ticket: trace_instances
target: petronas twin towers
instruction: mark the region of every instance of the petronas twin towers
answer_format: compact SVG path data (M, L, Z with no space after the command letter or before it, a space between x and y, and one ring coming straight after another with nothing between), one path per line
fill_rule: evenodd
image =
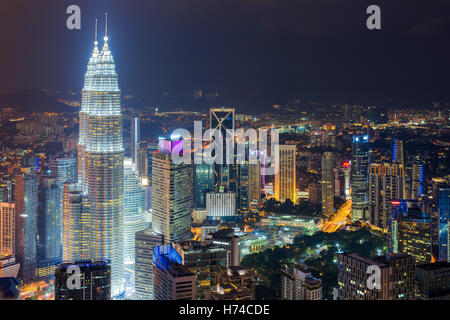
M113 58L108 45L107 28L107 21L106 19L104 43L101 52L98 47L96 22L94 47L87 66L82 93L82 106L79 116L78 170L79 174L78 179L83 195L83 213L87 218L87 230L83 230L86 240L83 245L86 259L96 260L109 260L111 265L111 276L112 296L120 293L122 285L123 255L123 163L124 152L122 137L122 121L120 97L120 90L118 86L118 79Z

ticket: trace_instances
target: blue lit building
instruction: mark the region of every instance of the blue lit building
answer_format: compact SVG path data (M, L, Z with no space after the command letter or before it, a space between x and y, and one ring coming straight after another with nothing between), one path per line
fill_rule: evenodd
M153 285L154 300L196 300L196 275L183 265L183 258L172 245L162 245L154 248L153 251L154 278Z
M368 135L353 135L352 152L351 173L352 205L352 221L360 220L364 220L368 219L369 211L368 213L369 205L369 187L368 183L369 169L369 139Z
M193 169L194 173L194 208L197 210L206 209L206 193L213 191L214 187L213 172L213 165L204 163L194 165Z
M439 191L439 261L449 261L449 242L448 244L449 238L449 229L450 207L450 188L440 188Z
M61 189L57 180L52 178L44 178L39 182L38 209L37 240L37 265L36 274L38 278L53 278L56 263L61 263L62 259L61 234Z

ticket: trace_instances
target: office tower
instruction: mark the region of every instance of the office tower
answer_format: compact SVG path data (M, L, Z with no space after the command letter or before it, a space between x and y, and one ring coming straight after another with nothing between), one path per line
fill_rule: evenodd
M37 265L36 274L38 278L49 278L53 277L56 264L61 263L62 258L61 235L61 193L62 192L59 183L55 178L41 178L38 188L38 212L37 235Z
M336 197L338 197L344 200L346 199L346 184L345 173L343 168L335 168L333 169L334 181L333 179L334 195Z
M17 278L18 276L20 267L20 263L16 263L15 257L12 255L2 255L4 256L0 256L0 278L10 277Z
M313 277L306 267L302 265L297 265L292 268L283 268L281 271L281 300L322 300L322 281Z
M96 39L92 54L88 63L82 94L82 107L80 113L78 156L79 177L83 193L87 193L87 206L91 220L90 227L90 253L88 258L94 261L105 260L111 260L111 292L114 297L121 291L123 264L123 155L122 120L120 98L120 90L118 86L118 79L112 54L109 48L105 25L105 33L103 49L99 52Z
M321 188L321 184L317 183L311 183L308 188L308 201L312 203L312 204L316 204L316 205L321 203L322 195L321 196L322 191Z
M419 300L450 300L450 263L446 261L441 261L434 263L417 265L415 269L416 281L416 295Z
M206 204L207 218L214 219L219 218L223 220L232 220L236 218L236 197L235 193L231 192L216 192L212 193L206 193Z
M212 244L217 245L224 248L227 252L227 256L226 267L236 266L240 266L240 256L239 237L234 235L233 229L225 228L226 229L221 229L213 233L206 235L204 242L207 244Z
M322 178L321 182L322 190L322 215L325 217L330 217L334 212L334 202L333 179L333 154L330 152L324 152L322 159Z
M20 278L24 281L29 281L34 279L36 274L37 248L36 236L37 234L37 216L38 202L37 179L32 169L28 168L21 173L15 176L15 188L14 193L16 213L16 237L15 242L16 248L15 252L17 261L21 264Z
M450 248L449 243L449 230L450 208L450 188L439 188L439 210L438 208L439 224L438 231L439 261L449 261L450 253L449 255Z
M226 191L237 191L235 184L237 179L236 173L237 165L226 164L226 145L225 140L227 136L226 131L230 129L234 136L235 124L235 108L210 108L210 129L212 130L211 137L212 144L214 140L213 134L217 131L221 133L223 145L222 154L222 164L216 163L213 165L214 169L214 190L218 192L219 187L223 187Z
M77 189L75 184L64 183L62 218L62 246L63 252L62 261L64 262L84 260L89 254L89 244L90 236L89 229L90 221L87 208L83 206L83 195L81 191Z
M15 204L6 202L0 202L0 257L14 255L15 253L15 221L16 217L15 212Z
M420 207L418 201L412 200L393 199L391 202L391 214L388 231L388 249L395 253L405 253L412 256L417 264L431 262L431 252L432 248L431 235L431 222L430 218Z
M248 194L249 202L249 209L254 210L260 208L261 204L261 193L262 185L261 168L261 164L259 159L256 164L249 164L248 167L249 173L248 171L249 189Z
M21 298L21 282L19 279L12 277L3 277L5 278L0 278L0 300L20 300Z
M214 191L214 179L213 181L214 174L213 169L213 165L204 163L199 164L195 164L193 167L194 175L194 209L199 210L206 209L206 193Z
M425 193L424 190L424 164L418 160L413 163L412 167L411 176L411 198L414 199L418 199Z
M404 173L403 180L403 194L405 198L409 198L411 196L410 195L407 191L407 187L406 178L408 175L406 171L406 166L404 154L403 141L395 138L393 141L392 161L396 163L398 163L402 165L405 171Z
M392 199L398 199L403 197L403 181L404 169L402 165L398 163L371 163L369 171L369 211L370 213L369 218L370 223L380 228L387 230L390 213L390 204Z
M214 220L216 219L212 220L205 220L202 224L200 228L201 228L201 241L203 242L209 234L219 231L221 225L221 221L219 220Z
M186 267L182 265L182 258L175 248L170 245L162 245L154 248L153 251L154 277L153 288L154 300L196 300L196 275L193 273Z
M192 170L190 165L184 164L176 164L172 162L170 153L154 152L153 156L152 171L152 223L153 231L164 236L164 241L167 243L190 239L191 235L191 229L192 193Z
M111 268L108 262L102 261L97 261L85 260L83 261L78 261L58 264L55 270L55 300L110 300L111 296ZM76 269L80 270L79 283L79 288L77 285L74 275ZM73 288L69 287L70 284Z
M144 190L140 184L138 176L131 159L129 158L125 158L124 163L124 210L124 225L123 229L124 241L124 262L126 265L133 264L135 260L135 233L141 231L145 228L144 205Z
M369 190L368 185L369 157L369 139L367 135L353 135L352 152L351 174L352 204L352 221L361 220L367 220L368 212L368 194Z
M197 288L196 293L197 295L196 300L204 300L213 287L217 285L216 280L216 273L226 266L227 253L225 248L212 244L203 244L202 242L192 241L183 241L185 242L178 243L175 248L182 258L182 264L196 275Z
M13 202L13 191L11 178L8 174L4 176L0 177L0 202Z
M386 256L374 258L373 259L360 256L354 253L344 253L339 255L338 260L338 300L409 300L414 299L415 292L414 281L414 258L405 254L391 254ZM374 266L378 267L381 273L380 278L381 283L371 283L375 286L379 285L379 289L368 287L368 279L375 273L368 268Z
M138 164L137 171L139 172L139 176L143 178L148 178L149 176L149 166L148 155L149 157L148 145L145 143L141 143L139 144L138 155Z
M155 247L163 244L163 236L154 234L151 228L148 228L136 233L135 238L135 245L136 249L135 260L135 300L153 300L153 280L154 276L153 271L153 250Z
M296 145L279 145L279 166L278 170L275 175L275 199L279 201L283 202L289 199L295 204L296 200Z
M207 294L206 299L209 300L255 300L255 287L256 283L254 270L243 268L239 266L224 268L216 274L216 281L217 285Z
M69 157L61 158L59 157L54 159L50 159L50 167L52 176L56 178L61 185L61 186L65 183L77 183L77 159L73 157Z

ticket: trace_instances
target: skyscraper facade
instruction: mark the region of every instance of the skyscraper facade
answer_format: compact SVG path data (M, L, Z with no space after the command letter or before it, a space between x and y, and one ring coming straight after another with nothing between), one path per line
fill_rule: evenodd
M137 171L139 176L140 161L139 156L140 132L140 118L136 116L131 118L131 154L132 162L136 171Z
M353 135L352 152L351 174L352 204L352 221L361 220L366 220L368 215L368 182L369 160L369 139L367 135Z
M94 42L94 48L88 64L82 96L82 107L80 113L78 156L79 172L79 177L83 193L87 194L87 208L90 218L90 239L89 260L111 260L111 273L112 295L118 294L121 289L123 262L123 154L122 120L120 96L120 90L118 86L118 79L113 58L108 45L108 37L105 29L104 45L100 52L97 46L97 41Z
M38 278L46 278L53 277L56 264L61 263L62 256L61 237L61 189L58 181L54 178L47 178L41 178L38 189L38 212L37 235L37 243L38 247L37 256L37 268L36 273Z
M438 211L439 215L439 233L438 237L439 251L439 261L446 261L450 262L449 260L450 255L449 252L450 248L449 243L449 231L450 209L450 188L439 188L439 207Z
M289 199L295 204L296 200L296 145L279 145L279 166L278 170L275 174L275 188L274 192L276 200L283 202Z
M16 238L15 242L16 248L16 259L21 265L21 279L24 281L34 280L36 275L37 247L36 237L37 233L37 218L38 196L38 189L37 178L32 168L25 168L21 174L15 176L15 188L14 193L16 212Z
M403 198L403 181L404 169L402 165L398 163L371 163L369 171L369 219L370 223L380 228L387 230L390 213L390 204L392 199L398 199Z
M124 238L124 264L134 264L135 260L135 233L141 231L145 228L144 205L144 196L145 198L144 190L140 184L138 174L134 168L131 158L125 158L124 165L124 233L123 231Z
M16 217L15 210L15 204L6 202L0 202L0 256L9 256L15 254L15 221Z
M333 154L330 152L325 152L322 157L322 178L321 182L322 188L322 215L326 217L330 217L334 212L334 202L333 179Z
M163 235L165 243L170 243L175 241L190 239L191 235L192 190L192 169L190 165L184 164L175 164L171 159L171 154L158 151L154 151L152 165L152 225L153 231L157 234Z

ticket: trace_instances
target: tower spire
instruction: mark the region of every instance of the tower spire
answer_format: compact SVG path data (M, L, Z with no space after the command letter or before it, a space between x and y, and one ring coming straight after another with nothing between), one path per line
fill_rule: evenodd
M104 41L108 41L107 30L107 26L108 20L107 11L105 14L105 34Z
M95 39L94 44L97 45L98 44L97 37L97 19L95 19Z

